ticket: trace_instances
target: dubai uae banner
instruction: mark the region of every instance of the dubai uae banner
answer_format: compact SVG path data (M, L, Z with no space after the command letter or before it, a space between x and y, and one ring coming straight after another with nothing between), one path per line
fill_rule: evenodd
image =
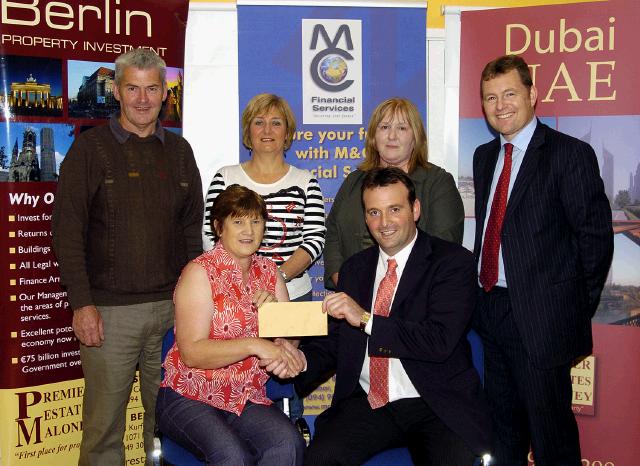
M377 104L393 96L406 97L415 103L424 119L426 100L426 8L297 7L238 6L238 38L240 114L252 96L265 92L280 95L288 101L297 119L297 135L286 155L286 162L310 170L320 183L328 214L336 194L345 177L363 161L365 133L369 117ZM305 414L317 414L330 405L332 388L329 384L321 387L305 401ZM323 283L323 263L321 258L311 269L314 300L321 300L326 293ZM240 131L241 162L249 159L250 155L242 146Z
M71 328L72 314L58 276L58 265L51 247L51 217L60 165L76 135L85 129L102 124L119 107L113 96L115 57L131 48L142 47L154 50L167 62L169 94L164 111L164 124L180 132L184 43L188 6L188 0L127 0L93 0L61 2L41 2L30 0L1 0L0 80L0 265L2 280L0 284L2 330L0 336L0 462L4 465L68 465L77 463L82 427L81 420L83 385L78 343ZM127 413L126 450L127 464L144 464L141 402L136 384L133 388Z
M597 154L606 192L612 208L615 248L614 259L597 312L593 320L594 344L593 355L578 364L572 372L574 409L579 425L584 466L627 466L640 464L640 410L637 406L637 388L640 384L640 230L640 94L636 81L640 70L636 46L639 42L640 4L634 0L618 0L601 3L507 9L462 13L460 93L459 186L466 206L465 245L472 248L474 228L472 162L475 147L494 138L483 119L479 91L481 71L487 62L500 55L512 53L522 55L530 66L538 92L537 114L544 123L591 144Z

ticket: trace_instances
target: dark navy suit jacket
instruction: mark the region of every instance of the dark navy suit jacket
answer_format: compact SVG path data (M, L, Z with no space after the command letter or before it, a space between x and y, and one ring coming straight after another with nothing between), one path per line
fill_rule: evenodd
M389 318L374 316L371 336L343 321L331 321L328 338L317 339L301 347L307 359L307 371L299 376L296 387L301 388L321 381L336 370L336 379L332 407L355 392L358 385L368 339L370 356L399 358L408 376L420 395L446 424L463 438L478 455L488 449L490 444L490 423L481 392L479 377L471 362L470 349L466 334L475 303L477 278L472 253L459 245L438 239L418 230L418 237L399 281ZM344 291L366 310L372 309L373 289L379 252L378 246L373 246L349 258L340 269L339 291Z
M570 362L577 357L592 352L591 319L596 310L613 255L613 235L609 202L605 194L596 156L591 146L577 139L554 130L538 121L508 200L501 236L501 241L505 272L514 318L524 345L535 364L541 367L552 367ZM500 148L500 139L496 139L475 149L473 162L476 227L474 250L477 262L481 250L482 232L488 210L487 205L493 175Z

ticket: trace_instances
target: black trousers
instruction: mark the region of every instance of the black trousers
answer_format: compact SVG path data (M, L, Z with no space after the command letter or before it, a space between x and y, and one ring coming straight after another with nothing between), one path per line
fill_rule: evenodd
M484 347L484 381L485 391L490 405L494 431L493 466L526 466L528 453L531 445L536 466L581 466L578 428L571 408L572 392L569 364L551 368L539 368L532 363L523 345L514 319L507 289L496 287L487 293L480 289L477 307L473 320L473 326L482 339Z
M343 400L320 415L316 420L314 437L305 455L305 465L323 466L336 465L360 465L377 453L392 448L404 446L408 447L415 465L444 466L471 466L475 459L474 454L461 438L447 427L433 412L424 400L417 398L397 400L375 410L370 407L365 392L359 387L354 394Z

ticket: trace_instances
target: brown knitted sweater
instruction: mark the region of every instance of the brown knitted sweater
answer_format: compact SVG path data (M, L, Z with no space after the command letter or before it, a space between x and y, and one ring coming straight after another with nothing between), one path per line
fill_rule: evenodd
M158 126L154 135L142 138L125 131L114 116L109 124L88 130L77 137L61 165L53 216L53 246L58 259L62 283L66 286L72 310L87 305L126 305L170 299L180 273L185 264L202 253L201 229L203 213L201 179L190 146L183 138Z

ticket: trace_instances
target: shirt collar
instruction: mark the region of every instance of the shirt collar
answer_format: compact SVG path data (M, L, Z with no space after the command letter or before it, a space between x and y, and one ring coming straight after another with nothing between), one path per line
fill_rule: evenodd
M120 144L124 144L133 133L130 132L123 128L119 120L120 112L115 112L111 117L109 121L110 130L116 139ZM156 122L155 132L154 130L153 136L157 137L163 145L165 138L164 129L161 125L159 119Z
M398 266L398 270L402 271L408 260L415 243L417 239L417 227L414 236L412 240L394 256L390 256L384 252L380 247L379 249L380 255L380 259L385 265L385 271L387 267L387 260L391 258L395 258Z
M505 143L510 142L517 150L525 152L527 148L537 125L537 119L534 115L528 124L522 128L514 137L511 141L507 141L501 133L500 137L501 147L503 147Z

